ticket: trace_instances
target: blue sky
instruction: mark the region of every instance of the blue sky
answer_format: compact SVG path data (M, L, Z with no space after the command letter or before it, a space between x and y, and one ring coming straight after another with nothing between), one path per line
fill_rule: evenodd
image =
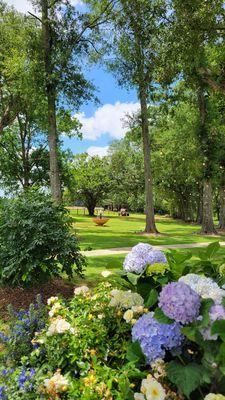
M107 147L112 140L119 139L124 136L126 128L123 124L127 114L137 111L138 105L136 95L134 91L127 92L126 90L118 86L115 78L101 67L97 66L86 72L85 76L93 82L98 89L97 95L101 103L97 105L90 103L83 106L76 115L82 124L83 141L73 138L64 138L64 148L70 148L74 153L78 153L86 151L91 155L96 154L103 155L107 153ZM7 3L13 5L20 11L26 13L32 8L28 0L7 0ZM82 7L81 0L70 0L75 4Z

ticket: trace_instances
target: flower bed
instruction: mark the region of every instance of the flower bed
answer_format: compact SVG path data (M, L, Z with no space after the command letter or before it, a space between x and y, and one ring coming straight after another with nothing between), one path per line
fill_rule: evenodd
M137 400L202 400L225 400L225 313L224 266L213 259L219 244L213 244L193 262L188 254L181 254L171 251L166 255L145 244L136 245L124 261L124 271L117 275L103 274L105 281L92 290L84 286L75 289L73 299L68 302L57 297L49 297L47 306L43 305L40 300L26 312L15 313L11 310L11 318L7 328L0 335L2 346L0 377L0 399L7 400L28 399Z

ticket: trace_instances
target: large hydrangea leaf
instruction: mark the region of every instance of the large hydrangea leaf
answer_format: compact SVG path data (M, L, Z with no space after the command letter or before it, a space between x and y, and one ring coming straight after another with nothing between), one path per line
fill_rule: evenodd
M199 365L195 363L190 363L185 366L177 362L173 361L167 365L167 375L170 381L177 386L179 392L183 394L189 398L189 395L199 387L200 387L203 382L210 382L209 374L202 365Z

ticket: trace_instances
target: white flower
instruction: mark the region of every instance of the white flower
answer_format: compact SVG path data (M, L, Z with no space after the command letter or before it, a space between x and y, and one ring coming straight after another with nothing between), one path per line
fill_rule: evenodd
M54 303L50 311L49 312L49 316L52 318L62 307L60 303L56 302L57 303Z
M98 314L98 319L102 320L103 319L105 315L103 314Z
M152 362L151 365L150 365L153 371L153 374L156 379L166 376L165 363L163 359L159 358Z
M139 393L135 393L134 396L134 400L145 400L145 398L143 394Z
M143 298L137 293L129 291L118 290L114 290L110 292L111 297L110 306L116 307L120 307L124 309L129 309L134 306L143 306L144 302Z
M217 283L210 278L209 278L195 274L188 274L182 277L178 280L185 283L191 287L194 291L198 293L200 297L205 298L210 298L214 300L215 304L221 304L222 301L225 296L225 290L220 288Z
M51 336L55 334L61 334L66 332L69 331L71 332L71 328L72 330L70 323L69 323L64 319L59 317L52 321L52 322L49 327L47 333L48 336Z
M53 391L57 393L63 392L67 391L69 386L69 382L67 378L60 374L60 370L59 370L49 379L45 379L44 381L44 385L47 391L51 393Z
M144 307L142 306L132 306L131 308L134 313L136 313L140 314L144 312Z
M166 397L166 393L162 385L155 379L150 375L148 375L147 378L142 380L141 388L141 392L145 395L146 399L147 400L164 400Z
M55 297L54 296L50 297L47 301L47 304L50 306L51 305L58 301L58 297Z
M88 292L89 292L89 288L86 286L81 286L74 289L74 294L77 295L84 294Z
M134 313L133 313L132 309L128 309L124 314L123 316L124 320L128 323L131 322L131 321L133 318Z
M112 272L108 270L105 270L101 272L101 275L105 278L109 277L112 273Z

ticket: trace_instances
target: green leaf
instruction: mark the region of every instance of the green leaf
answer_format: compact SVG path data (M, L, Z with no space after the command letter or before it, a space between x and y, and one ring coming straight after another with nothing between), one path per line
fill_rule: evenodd
M140 345L138 341L134 341L136 342L131 343L127 350L127 360L131 362L137 363L141 363L144 362L145 364L146 359L143 353Z
M213 256L220 250L220 246L221 247L219 242L217 241L212 243L207 247L206 252L207 259L209 259L213 258Z
M163 324L172 324L174 321L165 315L161 309L160 308L156 308L154 312L154 318L159 322Z
M209 324L210 320L209 316L209 312L211 308L211 307L214 303L212 299L203 299L201 303L200 314L203 317L201 323L200 322L199 327L205 327Z
M201 344L202 338L202 337L197 328L196 327L188 326L187 327L183 327L181 330L182 332L189 340L199 344Z
M149 294L149 295L146 300L145 302L145 306L147 307L151 307L157 302L158 298L158 293L156 289L152 289Z
M216 321L212 324L211 331L212 336L213 334L217 334L221 337L224 342L225 340L225 320L218 320Z
M203 378L205 382L206 377L203 377L203 368L202 366L195 363L191 363L185 366L175 361L171 361L167 366L167 375L170 381L175 384L179 391L181 393L188 397L195 390L203 383Z
M138 280L140 276L132 273L127 273L127 277L130 283L131 282L134 286L137 285Z

